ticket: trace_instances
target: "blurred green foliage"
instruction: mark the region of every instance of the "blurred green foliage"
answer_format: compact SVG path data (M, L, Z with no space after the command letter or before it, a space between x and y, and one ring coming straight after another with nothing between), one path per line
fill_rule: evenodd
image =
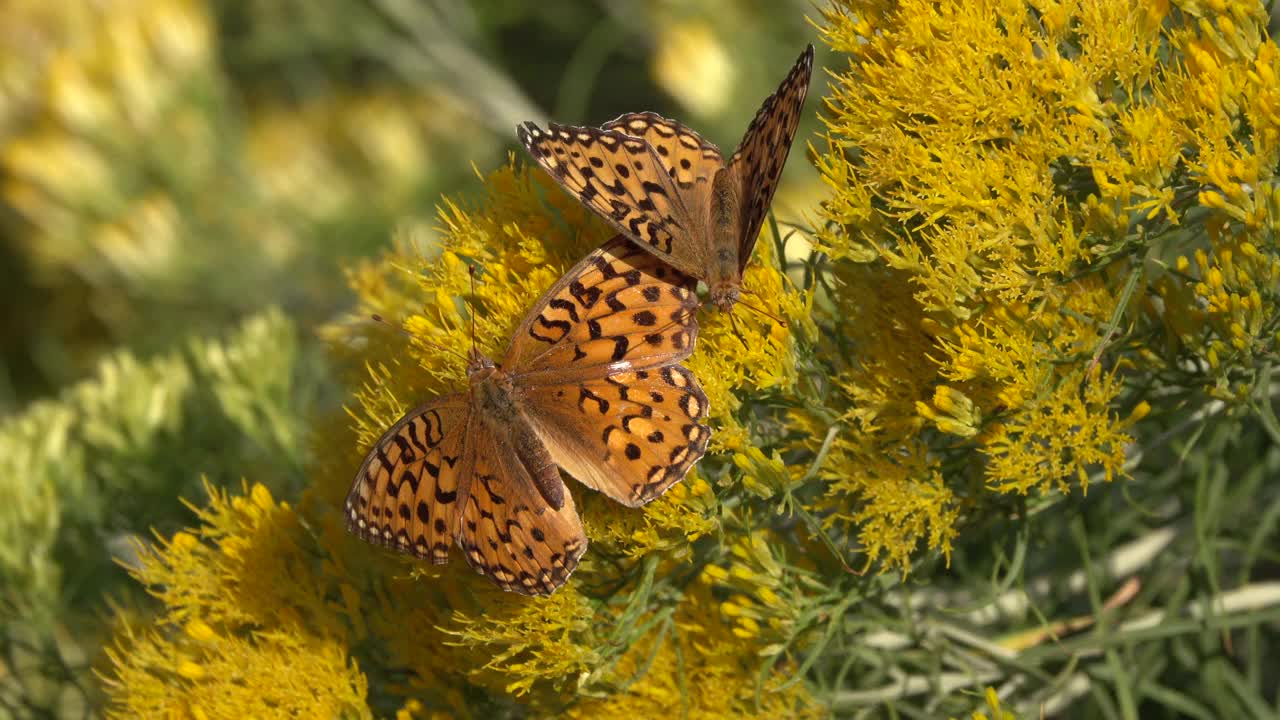
M201 474L216 484L236 483L243 472L273 477L282 489L297 491L303 483L302 465L306 454L306 418L326 391L324 369L316 352L299 346L296 327L276 309L251 318L225 340L194 339L182 348L141 361L125 350L103 357L95 376L71 386L52 399L38 401L0 426L0 494L13 500L0 507L0 602L6 621L0 641L4 660L19 688L0 682L0 703L19 708L48 700L47 671L56 667L55 679L89 687L88 662L106 638L104 598L134 604L141 594L126 584L119 563L130 563L130 542L148 535L148 528L172 533L178 520L177 496L199 497Z

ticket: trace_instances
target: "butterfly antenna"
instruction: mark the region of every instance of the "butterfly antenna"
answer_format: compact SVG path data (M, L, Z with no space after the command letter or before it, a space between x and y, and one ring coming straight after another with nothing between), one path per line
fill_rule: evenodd
M763 309L746 302L739 298L736 303L778 324L783 328L787 328L788 324L786 320Z
M410 333L404 329L402 325L392 323L388 321L382 316L379 314L375 313L370 316L373 321L381 324L411 339L415 337Z
M473 355L476 353L475 327L475 301L476 297L475 274L475 265L468 265L471 290L471 300L469 309L471 342L471 351Z
M379 314L371 314L371 319L392 329L408 338L410 341L414 341L449 354L457 356L465 361L467 360L466 356L456 350L434 342L424 339L405 330L402 325L389 322Z

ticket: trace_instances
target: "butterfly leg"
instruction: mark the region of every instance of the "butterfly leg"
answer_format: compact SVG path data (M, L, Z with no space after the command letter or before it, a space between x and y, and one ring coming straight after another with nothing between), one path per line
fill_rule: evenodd
M745 350L750 351L750 346L747 342L742 334L735 316L732 311L728 311L732 332L742 344Z
M787 321L779 316L771 313L760 307L752 305L740 299L737 304L750 310L766 318L784 328L788 327Z

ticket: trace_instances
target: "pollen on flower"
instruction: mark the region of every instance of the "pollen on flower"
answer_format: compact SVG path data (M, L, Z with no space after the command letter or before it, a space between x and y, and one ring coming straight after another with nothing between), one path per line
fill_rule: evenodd
M1144 400L1138 403L1133 409L1127 419L1127 423L1131 424L1139 422L1147 416L1152 410L1150 403Z
M196 619L188 622L184 628L188 636L197 641L206 642L217 639L217 634L208 624L201 620Z
M703 579L709 582L720 582L728 579L728 571L724 568L717 565L709 565L704 568L702 573Z
M744 617L739 624L731 630L737 636L744 639L753 639L759 635L760 626L755 620L749 617Z
M170 540L170 545L175 551L182 552L188 552L198 547L200 543L194 535L186 532L177 532Z
M255 483L252 488L251 495L254 503L262 510L272 510L275 506L275 502L269 490L263 484Z
M199 680L205 676L205 669L201 666L189 660L182 660L177 664L176 672L185 679L192 680Z
M943 432L964 438L968 438L978 434L981 424L981 417L973 402L959 391L948 386L940 386L935 389L932 406L922 402L916 402L917 412L923 417L931 421Z

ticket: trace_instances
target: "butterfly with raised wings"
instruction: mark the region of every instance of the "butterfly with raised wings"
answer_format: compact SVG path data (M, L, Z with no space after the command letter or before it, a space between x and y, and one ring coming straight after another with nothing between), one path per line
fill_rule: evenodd
M445 396L410 411L377 440L359 470L345 502L346 527L364 540L442 565L456 539L470 565L505 589L531 595L549 595L572 574L588 544L572 499L557 468L624 505L636 507L653 500L682 479L704 452L711 431L704 423L708 402L692 372L678 363L691 353L697 338L695 280L669 266L617 235L579 262L530 309L499 365L472 349L468 364L469 391Z
M545 132L532 123L523 123L516 132L529 153L561 186L635 242L679 270L708 284L708 301L721 310L732 310L742 292L742 279L794 139L813 67L813 45L807 46L777 90L764 101L727 165L718 148L681 123L647 112L625 114L599 128L552 125Z

